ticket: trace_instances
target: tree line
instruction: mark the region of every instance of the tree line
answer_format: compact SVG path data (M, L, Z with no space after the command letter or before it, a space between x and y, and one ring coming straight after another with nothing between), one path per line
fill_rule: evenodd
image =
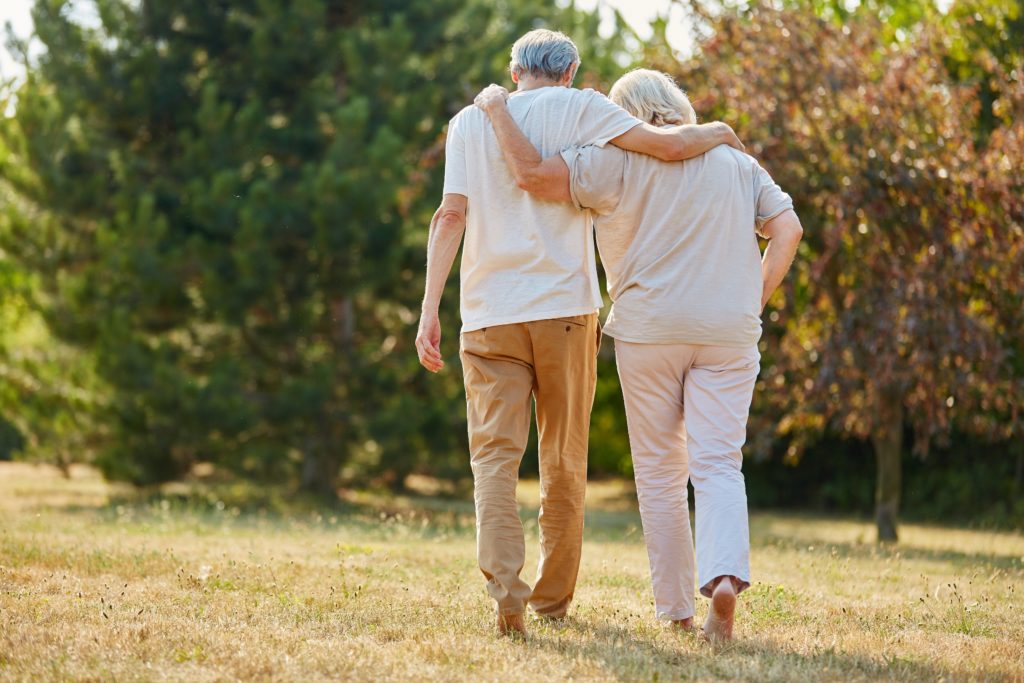
M631 61L664 69L689 90L700 116L728 121L794 199L807 231L797 265L766 324L749 451L753 463L849 457L850 444L869 444L877 459L877 511L881 537L895 537L903 456L966 442L1023 458L1019 409L1024 390L1024 187L1024 103L1021 2L957 2L943 14L927 3L800 1L722 10L694 2L688 6L699 37L693 59L675 58L657 21L653 39L642 44L620 20L612 37L599 36L597 14L526 0L496 6L482 0L243 2L96 0L97 23L83 26L68 14L68 3L40 0L33 9L36 39L45 47L5 106L16 112L0 122L0 451L58 463L93 462L109 477L146 485L184 477L201 461L237 475L332 495L339 484L401 487L412 472L459 480L468 476L461 377L457 371L428 379L418 369L413 344L427 225L440 191L445 123L486 83L507 81L508 48L516 37L540 24L572 34L584 54L577 86L606 89ZM624 419L611 356L603 356L593 423L592 470L597 474L630 474ZM451 357L459 318L451 290L442 311ZM27 55L27 46L11 39L9 48Z

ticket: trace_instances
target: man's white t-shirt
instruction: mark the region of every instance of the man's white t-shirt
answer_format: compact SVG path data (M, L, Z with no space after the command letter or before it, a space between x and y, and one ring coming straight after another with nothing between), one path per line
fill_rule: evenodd
M602 303L597 277L591 216L571 204L538 200L519 188L505 162L489 119L483 111L471 105L458 113L448 124L444 193L464 194L468 199L467 221L461 266L461 310L464 332L491 326L587 314L600 310ZM602 146L642 122L596 91L550 86L511 94L508 103L509 113L545 159L570 146Z

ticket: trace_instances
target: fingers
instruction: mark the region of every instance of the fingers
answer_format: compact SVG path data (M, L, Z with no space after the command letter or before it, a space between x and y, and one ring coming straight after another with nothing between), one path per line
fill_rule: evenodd
M739 139L734 132L730 130L730 138L729 145L740 151L745 151L745 147L743 143Z
M508 91L502 86L493 83L481 91L474 99L474 104L478 107L485 109L490 106L495 106L503 103L508 99L509 95Z
M481 92L482 95L488 95L494 97L500 97L507 100L509 96L509 94L506 88L500 85L492 83Z
M445 364L441 355L439 348L422 337L417 337L416 342L416 346L420 363L427 370L434 373L438 372L443 368Z
M720 142L732 147L740 151L745 151L745 147L733 130L727 123L718 121L711 124L718 126L718 138Z

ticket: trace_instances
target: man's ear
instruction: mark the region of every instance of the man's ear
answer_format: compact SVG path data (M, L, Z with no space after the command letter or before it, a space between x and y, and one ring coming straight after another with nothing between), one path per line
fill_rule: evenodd
M519 77L517 73L513 70L510 69L511 78L513 82L513 83L518 84L519 82Z
M578 63L573 63L567 70L563 75L562 83L567 86L571 86L573 82L579 65Z

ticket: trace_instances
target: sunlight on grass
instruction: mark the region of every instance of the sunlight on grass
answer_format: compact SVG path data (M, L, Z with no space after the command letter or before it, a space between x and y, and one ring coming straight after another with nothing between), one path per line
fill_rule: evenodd
M736 642L713 650L695 636L673 633L654 620L646 556L631 487L627 482L596 482L588 494L587 541L575 604L569 618L560 622L530 621L530 638L517 642L492 636L492 611L475 563L472 502L414 495L403 497L350 492L337 507L327 508L266 493L254 503L221 488L168 489L140 494L105 484L90 469L76 468L68 480L49 468L0 463L0 680L188 680L251 679L310 680L676 680L1002 680L1023 678L1024 544L1020 535L907 525L898 547L877 547L865 522L804 516L755 514L752 518L754 584L739 600ZM530 543L525 577L532 577L536 564L536 482L524 482L520 497Z

